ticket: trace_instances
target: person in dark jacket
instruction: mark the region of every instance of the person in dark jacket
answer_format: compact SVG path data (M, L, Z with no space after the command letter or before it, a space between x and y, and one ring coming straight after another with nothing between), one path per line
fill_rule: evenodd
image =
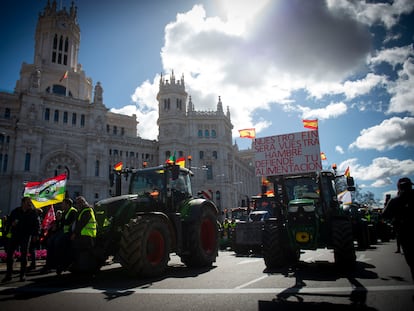
M397 184L398 192L397 197L390 199L382 214L383 217L389 219L393 219L398 222L397 233L400 239L401 247L405 257L406 261L410 268L413 281L414 281L414 244L412 241L412 221L414 218L414 189L411 188L413 184L409 178L405 177L400 179Z
M21 206L12 211L8 220L8 232L10 237L9 244L7 248L7 272L2 282L9 282L12 278L14 260L13 256L15 251L20 247L21 254L20 275L20 281L25 281L25 275L26 271L28 250L31 242L35 244L39 236L40 228L37 214L29 197L23 197L21 201Z

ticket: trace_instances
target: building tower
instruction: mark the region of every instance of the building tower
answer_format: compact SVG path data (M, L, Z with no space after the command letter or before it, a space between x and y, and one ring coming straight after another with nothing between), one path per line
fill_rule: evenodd
M68 12L65 8L58 10L56 6L56 1L54 0L51 5L49 0L46 6L41 14L39 14L35 35L34 64L23 64L21 70L21 78L16 84L16 92L22 92L27 91L36 92L45 92L60 95L70 96L77 99L90 100L92 92L92 82L90 78L86 77L78 61L79 48L80 44L80 29L77 19L77 8L72 4Z
M187 94L185 90L184 76L183 75L179 81L175 79L174 71L171 72L170 81L163 76L161 76L159 86L159 91L157 95L157 99L159 107L159 117L157 122L159 129L159 133L158 137L159 143L159 158L161 162L166 160L171 155L175 153L177 158L188 155L188 142L187 109Z

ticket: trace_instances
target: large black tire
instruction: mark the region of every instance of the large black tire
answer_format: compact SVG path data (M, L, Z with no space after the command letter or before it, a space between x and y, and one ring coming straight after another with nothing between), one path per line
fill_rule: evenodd
M334 251L334 255L335 263L341 270L345 270L350 271L355 267L356 257L353 240L352 226L351 222L345 219L337 219L332 222L332 240Z
M282 227L275 222L266 222L264 227L263 242L263 247L262 249L264 261L267 269L281 268L287 264L287 260L283 245L284 245Z
M249 246L240 244L237 243L237 231L236 227L234 231L233 231L231 248L234 251L236 255L248 255L250 250Z
M188 267L194 267L198 268L203 267L210 267L215 260L218 254L219 242L219 230L217 222L217 215L211 208L202 208L199 219L191 222L188 225L186 238L188 239L187 244L189 249L181 255L181 261Z
M167 224L161 219L157 217L145 217L137 219L132 219L125 227L122 233L119 252L119 257L121 265L125 268L132 274L137 276L152 277L161 275L166 271L170 257L169 254L171 246L171 239Z
M360 223L359 226L357 234L357 238L358 248L362 249L366 249L369 248L370 244L369 231L368 227L366 223Z

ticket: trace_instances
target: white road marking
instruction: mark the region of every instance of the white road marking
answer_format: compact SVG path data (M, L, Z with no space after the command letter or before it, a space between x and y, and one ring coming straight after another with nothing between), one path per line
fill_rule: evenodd
M262 276L258 278L246 283L239 286L235 287L235 289L240 289L248 286L259 281L268 277L269 276L266 275Z
M254 259L249 259L241 261L237 263L238 265L241 264L255 263L260 261L261 262L264 260L261 258L256 259L258 258Z

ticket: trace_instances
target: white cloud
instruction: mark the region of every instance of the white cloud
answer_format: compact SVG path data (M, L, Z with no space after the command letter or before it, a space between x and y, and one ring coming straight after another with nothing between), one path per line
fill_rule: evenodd
M344 154L344 150L341 146L337 145L335 148L335 151L339 153L340 154Z
M323 108L311 109L313 108L299 106L298 109L302 111L302 117L303 119L307 119L316 118L320 120L335 118L346 113L347 109L347 105L342 102L338 103L332 103Z
M187 91L191 97L197 110L214 110L218 96L221 96L224 108L229 105L234 128L238 129L249 126L254 126L259 130L271 125L269 120L253 121L253 113L258 109L269 109L271 104L290 105L292 91L309 88L322 82L339 83L343 78L357 70L365 61L370 49L370 36L368 30L349 17L333 14L326 6L324 1L315 1L284 0L276 2L272 1L261 2L259 7L256 2L247 1L243 2L244 10L233 15L228 9L225 18L207 16L206 12L201 5L196 5L188 12L177 14L176 20L168 24L165 29L165 43L160 54L164 69L168 73L172 69L180 70L179 75L184 74ZM328 105L327 109L315 110L323 113L321 118L336 117L346 112L346 105L342 103ZM141 105L152 99L137 98L138 93L148 93L140 88L158 88L158 81L153 80L153 86L143 85L138 87L132 99ZM150 114L157 107L153 104L145 104ZM304 114L312 114L313 108L304 109ZM140 123L144 122L146 112L142 112ZM220 8L226 10L230 2ZM150 138L147 133L142 132L143 137Z
M391 178L399 178L403 176L410 176L414 174L414 160L410 159L403 160L393 159L386 157L373 158L372 163L367 166L359 164L358 159L354 158L349 159L341 163L338 167L338 172L344 171L349 165L351 175L355 178L356 182L363 181L372 181L371 187L382 187L393 183L392 182Z
M407 45L409 46L396 47L385 49L382 50L377 52L377 54L370 59L370 62L375 65L383 62L388 63L395 69L396 65L403 64L410 56L414 56L413 45Z
M411 0L396 0L391 3L386 3L382 2L372 3L365 1L334 0L328 0L327 2L329 7L333 10L338 11L338 13L347 13L353 16L359 21L369 25L373 25L377 23L382 23L388 28L392 28L398 22L400 15L410 13L414 8L414 2Z
M414 115L414 63L414 57L408 59L404 62L402 70L400 70L398 74L398 79L394 83L390 83L388 90L392 95L387 113L397 113L408 112L412 115Z
M350 145L350 148L369 149L375 149L379 151L387 150L399 146L414 146L414 118L410 117L401 118L397 117L392 117L392 118L384 120L381 124L362 130L359 137Z

